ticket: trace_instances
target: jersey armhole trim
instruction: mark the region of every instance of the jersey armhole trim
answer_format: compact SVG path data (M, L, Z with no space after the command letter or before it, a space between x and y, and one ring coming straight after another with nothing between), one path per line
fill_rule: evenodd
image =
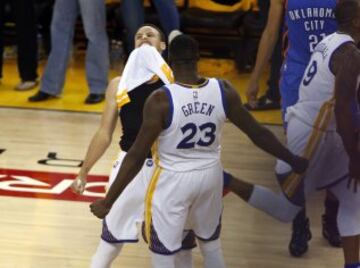
M220 89L222 101L224 112L226 117L229 117L227 116L228 114L228 105L224 90L224 85L222 80L218 79L217 79Z
M162 88L165 92L168 98L169 104L169 109L166 121L166 124L164 129L168 129L171 125L173 118L174 109L173 100L169 89L165 86L162 87Z

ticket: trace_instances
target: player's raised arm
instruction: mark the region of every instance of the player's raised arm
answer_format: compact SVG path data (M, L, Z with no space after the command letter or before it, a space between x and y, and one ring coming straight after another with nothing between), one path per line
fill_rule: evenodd
M114 182L111 186L104 200L97 201L91 204L91 210L93 214L100 218L104 218L115 201L125 188L137 174L140 170L153 144L165 126L167 113L169 108L169 104L167 96L165 92L161 90L157 90L152 94L150 96L146 101L143 113L143 122L139 133L134 143L128 152L123 161L117 176Z
M291 165L293 169L296 173L300 173L304 172L307 166L307 161L301 158L294 155L275 137L273 133L266 128L259 124L247 110L243 106L240 97L230 83L224 80L223 81L225 94L228 105L227 116L229 120L245 133L252 141L255 144L260 148L278 158L283 160Z

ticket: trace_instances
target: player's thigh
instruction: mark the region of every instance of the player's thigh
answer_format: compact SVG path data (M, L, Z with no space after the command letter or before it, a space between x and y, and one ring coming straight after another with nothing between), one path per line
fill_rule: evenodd
M197 178L202 180L201 187L195 199L190 208L188 219L188 221L197 236L202 239L206 240L214 236L214 232L215 233L220 231L219 227L220 225L222 210L223 209L222 198L223 181L222 177L223 171L222 166L218 165L211 168L202 171L201 177Z

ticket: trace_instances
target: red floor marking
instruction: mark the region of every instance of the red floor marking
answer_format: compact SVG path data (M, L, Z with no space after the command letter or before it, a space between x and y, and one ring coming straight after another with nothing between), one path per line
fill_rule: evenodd
M72 181L76 176L76 174L49 172L3 169L0 168L0 196L11 196L33 198L81 201L93 201L104 196L105 188L103 187L107 185L108 177L106 176L94 176L92 175L88 176L88 181L84 195L78 195L73 193L70 188Z

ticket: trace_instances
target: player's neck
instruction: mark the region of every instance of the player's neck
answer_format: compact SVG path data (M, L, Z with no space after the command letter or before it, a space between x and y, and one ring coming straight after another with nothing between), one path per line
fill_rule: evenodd
M180 68L175 70L174 71L175 81L185 84L197 84L200 79L200 77L197 72L197 70L186 69L184 68Z

